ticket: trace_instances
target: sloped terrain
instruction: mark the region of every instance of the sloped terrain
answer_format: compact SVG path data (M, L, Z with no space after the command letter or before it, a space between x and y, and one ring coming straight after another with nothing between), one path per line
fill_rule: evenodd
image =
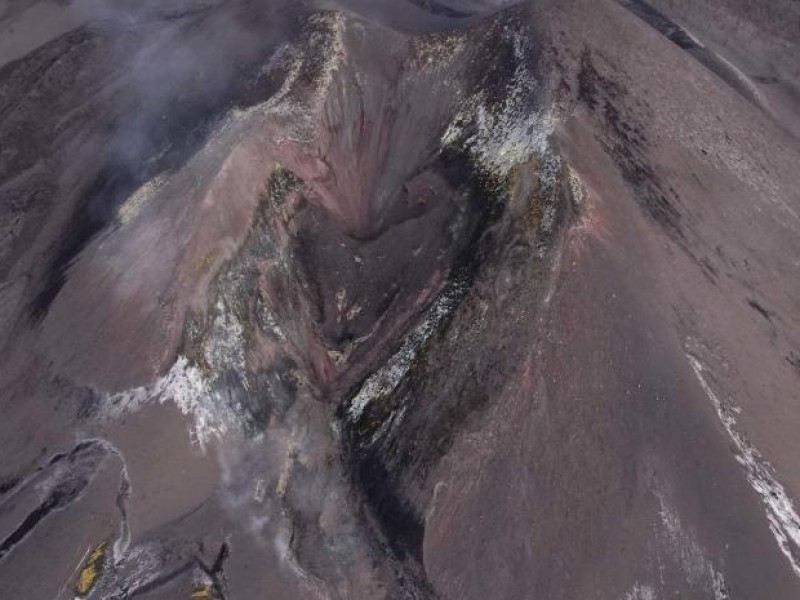
M10 2L0 14L4 66L0 67L0 400L5 417L0 423L0 587L7 598L294 598L795 599L800 591L800 442L797 438L800 365L800 197L797 184L800 144L792 128L793 101L764 94L749 64L769 65L789 87L797 64L775 48L798 43L773 9L746 11L734 3L602 2L411 1L76 3ZM726 28L706 15L723 7L752 46L752 63L741 62L719 40ZM32 31L24 48L10 28ZM31 26L42 10L54 19Z

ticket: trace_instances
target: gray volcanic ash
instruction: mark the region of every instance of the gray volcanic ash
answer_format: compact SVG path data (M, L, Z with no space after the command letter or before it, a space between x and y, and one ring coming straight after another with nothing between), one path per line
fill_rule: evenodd
M0 421L0 596L13 599L498 598L621 598L796 599L800 593L800 439L795 435L800 417L800 228L797 15L790 1L759 9L734 0L675 1L332 0L303 3L275 0L149 2L14 0L0 6L0 390L4 419Z

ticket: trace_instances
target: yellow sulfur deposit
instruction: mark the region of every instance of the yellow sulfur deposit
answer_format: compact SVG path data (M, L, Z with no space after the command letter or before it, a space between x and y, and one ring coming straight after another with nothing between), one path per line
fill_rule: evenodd
M107 541L102 541L91 550L81 570L76 587L76 592L79 597L85 597L93 587L102 571L107 545Z
M209 584L202 584L194 587L194 588L190 597L190 600L213 600L212 591L212 586Z

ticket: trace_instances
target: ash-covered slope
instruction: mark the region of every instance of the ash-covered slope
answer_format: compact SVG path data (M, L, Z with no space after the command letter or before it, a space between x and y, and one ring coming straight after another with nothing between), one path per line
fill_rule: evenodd
M365 2L344 0L303 5L290 2L90 3L57 8L81 25L27 50L0 69L0 195L4 232L0 245L0 309L3 460L0 464L0 587L9 598L626 598L796 598L800 589L800 444L796 439L800 361L798 142L784 116L727 76L738 68L690 25L619 2ZM38 3L13 3L0 22L27 26ZM769 30L770 12L758 13L751 26Z

